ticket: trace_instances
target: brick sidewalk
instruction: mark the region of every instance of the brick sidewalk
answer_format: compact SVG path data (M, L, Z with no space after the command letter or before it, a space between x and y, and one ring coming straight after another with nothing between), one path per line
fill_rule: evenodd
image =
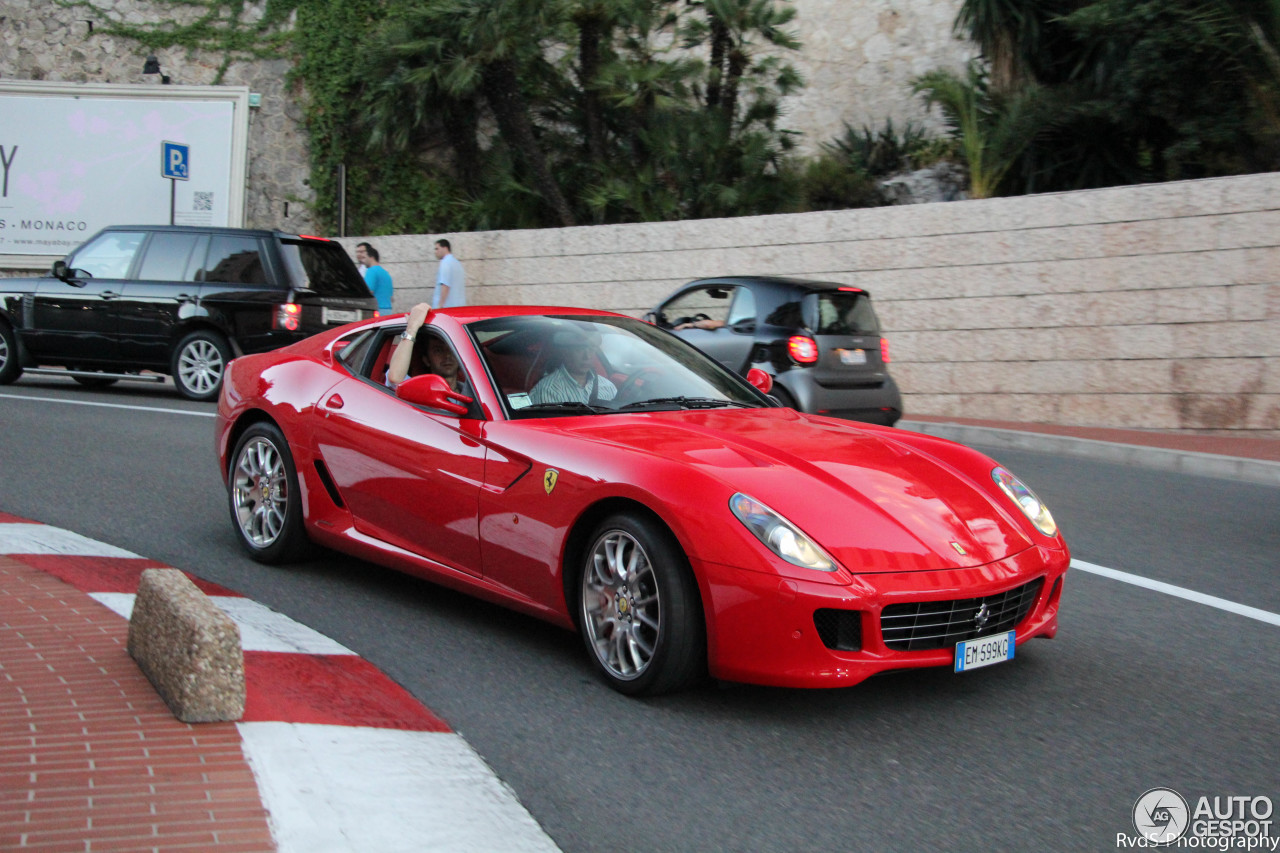
M19 562L0 556L0 849L41 851L162 850L271 851L275 849L257 784L243 754L240 735L234 723L183 724L175 719L126 651L128 623L74 587Z

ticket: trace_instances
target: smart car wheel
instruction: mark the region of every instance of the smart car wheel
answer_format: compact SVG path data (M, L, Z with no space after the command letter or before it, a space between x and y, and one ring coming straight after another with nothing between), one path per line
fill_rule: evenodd
M799 407L796 402L794 397L783 387L775 382L769 393L769 395L775 398L785 407L791 408L800 411Z
M285 438L275 424L259 423L250 427L236 443L228 479L228 490L230 513L241 541L255 561L272 564L289 561L305 556L309 545L303 526L301 499L295 466Z
M6 322L0 321L0 384L9 384L17 380L22 372L19 357L16 335Z
M594 531L581 573L579 624L582 636L597 668L613 688L628 695L652 695L682 688L700 677L705 666L705 632L698 591L684 555L670 533L657 523L641 516L622 514L608 518Z
M225 368L231 357L231 349L225 338L216 332L201 329L188 335L179 344L172 357L171 372L177 390L188 399L206 401L215 399L219 392Z

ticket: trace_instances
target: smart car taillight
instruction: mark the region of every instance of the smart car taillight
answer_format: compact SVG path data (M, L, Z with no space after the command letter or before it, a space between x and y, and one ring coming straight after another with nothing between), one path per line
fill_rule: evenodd
M818 360L818 348L816 342L811 338L799 335L790 336L787 344L790 357L799 364L812 364Z
M294 303L288 303L275 306L272 325L274 329L283 329L291 331L299 329L301 306Z
M889 346L887 338L882 337L880 340L880 346L882 361L885 364L890 363L890 357Z

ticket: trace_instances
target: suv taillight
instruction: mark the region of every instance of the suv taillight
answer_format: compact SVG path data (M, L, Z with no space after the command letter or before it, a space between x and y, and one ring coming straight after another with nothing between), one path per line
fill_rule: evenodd
M796 335L789 338L787 346L790 357L799 364L813 364L819 359L817 343L810 337Z
M294 303L276 305L273 314L272 329L283 329L295 332L299 327L301 306Z
M887 338L882 337L880 340L880 346L882 361L885 364L890 363L890 357L889 346Z

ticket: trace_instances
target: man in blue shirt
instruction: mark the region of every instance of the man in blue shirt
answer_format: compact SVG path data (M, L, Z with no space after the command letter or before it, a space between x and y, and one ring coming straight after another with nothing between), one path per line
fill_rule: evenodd
M431 304L433 308L456 307L465 305L465 272L461 263L451 252L451 243L446 239L436 240L434 251L439 263L436 285Z
M361 247L366 259L365 263L366 269L364 276L366 284L377 301L379 314L384 316L392 313L393 282L390 274L379 265L380 257L377 250L367 243L362 243L357 246L358 254Z

